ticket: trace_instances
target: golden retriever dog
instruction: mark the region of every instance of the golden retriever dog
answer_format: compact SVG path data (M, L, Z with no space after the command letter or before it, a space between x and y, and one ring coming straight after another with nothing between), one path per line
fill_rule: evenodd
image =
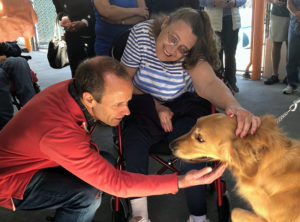
M223 163L227 164L237 182L237 189L240 195L250 203L254 212L236 208L232 212L231 216L233 222L300 222L300 142L287 137L277 126L276 119L270 115L261 116L262 123L254 135L249 134L243 139L235 135L237 123L235 118L231 118L223 114L213 114L205 117L199 118L195 126L186 134L173 141L170 146L176 156L184 160L213 161L217 160Z

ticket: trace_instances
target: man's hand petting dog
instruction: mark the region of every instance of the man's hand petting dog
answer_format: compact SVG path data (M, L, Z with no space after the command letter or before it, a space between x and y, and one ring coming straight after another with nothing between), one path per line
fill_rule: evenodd
M178 188L184 188L199 185L210 184L222 175L226 168L226 165L224 164L220 164L219 166L213 169L210 167L206 167L200 170L192 170L187 173L184 175L179 175L178 178Z

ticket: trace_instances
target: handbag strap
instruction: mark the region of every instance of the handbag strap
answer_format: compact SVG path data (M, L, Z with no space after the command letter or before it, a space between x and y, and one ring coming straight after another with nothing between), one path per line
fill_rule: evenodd
M54 27L54 36L53 34L54 39L62 40L61 39L61 33L59 25L59 15L57 15L56 21Z

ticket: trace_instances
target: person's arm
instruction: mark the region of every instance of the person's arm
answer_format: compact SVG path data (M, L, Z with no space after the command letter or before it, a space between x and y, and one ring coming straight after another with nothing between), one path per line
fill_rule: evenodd
M109 0L94 0L94 4L96 8L99 12L107 21L111 21L113 23L121 22L122 24L122 20L135 16L141 17L145 19L144 20L149 18L149 13L146 7L128 8L119 7L119 6L110 4Z
M112 20L105 18L102 19L108 23L113 24L115 24L130 25L134 25L145 20L145 18L140 16L131 16L133 17L128 17L121 20Z
M297 9L293 2L293 0L288 0L287 3L287 7L290 12L292 15L293 16L299 21L300 21L300 10Z
M206 7L210 8L215 7L215 0L199 0L199 3L200 7Z
M157 99L153 98L154 104L160 120L161 125L165 132L172 132L173 130L172 122L171 120L174 114L167 106L161 104ZM137 71L137 68L131 68L123 64L125 68L132 78L134 78L133 77ZM143 94L145 93L134 85L133 94Z
M82 180L102 191L110 194L125 198L130 197L157 195L172 193L175 194L179 188L183 188L197 185L210 183L220 176L221 176L225 169L225 166L221 166L215 170L213 170L209 167L199 170L193 170L184 175L171 174L161 175L146 175L117 170L114 166L101 156L97 150L90 148L90 143L84 130L73 129L71 128L58 127L48 132L40 139L40 148L47 158L52 161L61 166Z
M225 85L214 73L213 69L207 62L203 61L199 61L194 68L192 68L189 72L191 76L195 90L199 96L204 98L211 102L214 105L224 110L228 116L236 116L238 122L236 131L236 135L238 135L243 138L247 134L249 130L253 135L260 124L260 118L255 116L250 112L243 108L233 96L229 89Z
M274 4L278 6L284 6L285 4L285 2L280 0L267 0L268 3Z
M4 61L5 61L7 57L4 55L0 55L0 64Z
M52 0L56 10L56 12L59 18L59 20L61 20L63 16L67 16L64 12L63 6L62 5L61 0Z
M233 0L234 2L234 7L239 7L243 6L246 2L248 0Z

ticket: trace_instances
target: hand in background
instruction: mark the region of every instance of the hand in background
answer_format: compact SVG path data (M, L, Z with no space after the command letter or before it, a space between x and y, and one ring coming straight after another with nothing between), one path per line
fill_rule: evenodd
M274 4L278 6L285 6L286 3L280 0L274 0L272 1L273 3Z
M70 26L71 22L68 16L63 16L61 20L60 24L62 27L66 27Z
M300 11L296 11L294 15L296 19L300 22Z
M86 27L86 24L84 22L80 21L74 21L73 23L72 21L68 31L72 32L76 32L80 30L81 29Z
M172 118L174 114L168 107L160 104L161 103L155 102L155 106L160 120L161 125L165 132L172 132L173 130L172 122Z
M138 12L137 15L143 17L146 21L149 17L149 12L147 7L138 7L140 8L136 8L138 9Z
M226 3L226 8L234 8L236 3L236 1L234 0L227 0Z
M226 8L228 3L227 2L229 1L225 0L215 0L214 3L215 7L220 8Z

